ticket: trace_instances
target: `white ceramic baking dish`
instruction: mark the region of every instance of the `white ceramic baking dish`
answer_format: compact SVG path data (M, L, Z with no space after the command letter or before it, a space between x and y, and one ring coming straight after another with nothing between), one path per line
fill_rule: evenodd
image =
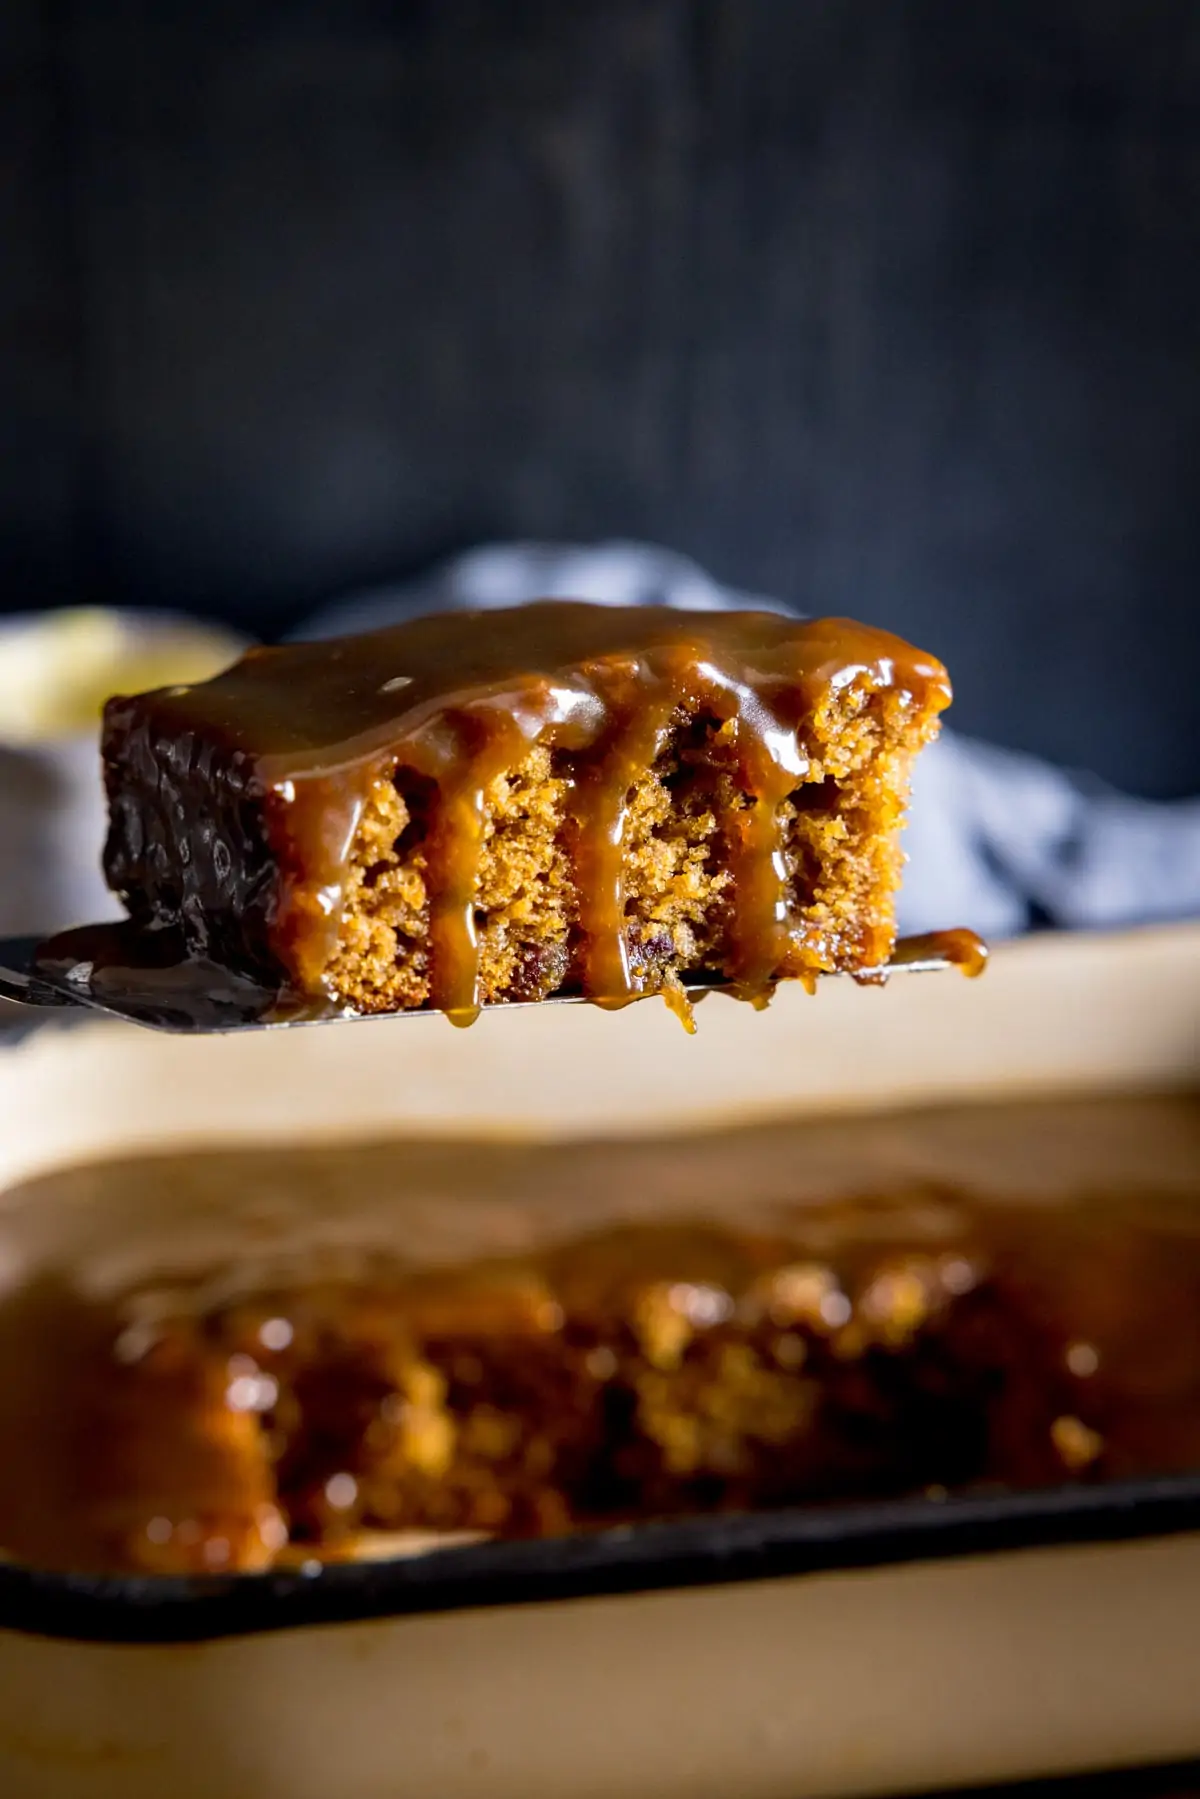
M459 1799L767 1799L905 1790L1200 1755L1200 1479L1034 1495L824 1510L626 1530L552 1544L482 1545L320 1573L204 1582L70 1580L15 1568L0 1570L0 1792L32 1799ZM714 997L691 1040L653 1003L614 1016L575 1008L487 1017L465 1034L435 1019L213 1039L170 1039L96 1021L51 1025L0 1051L0 1189L69 1162L187 1144L377 1138L389 1132L624 1134L770 1116L994 1096L1162 1088L1200 1081L1200 928L1179 927L1114 938L1037 938L999 952L986 981L909 978L880 993L827 981L816 999L786 990L765 1016ZM53 1254L55 1220L29 1219L0 1193L0 1284L27 1270L31 1243Z

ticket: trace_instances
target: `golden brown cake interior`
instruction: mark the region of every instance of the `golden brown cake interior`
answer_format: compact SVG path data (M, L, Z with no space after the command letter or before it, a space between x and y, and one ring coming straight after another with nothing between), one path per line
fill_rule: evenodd
M786 946L770 978L871 967L887 960L895 938L895 897L902 861L899 829L906 803L909 763L932 726L893 692L868 707L861 689L840 692L811 720L806 778L777 808L777 836L789 925ZM623 934L631 983L636 991L654 990L693 970L734 973L735 865L729 846L740 812L753 802L739 787L728 727L711 716L676 718L652 766L635 776L627 793L622 829ZM534 1000L586 981L580 925L576 758L538 746L518 766L495 777L484 790L484 828L474 912L481 1001ZM422 1004L430 999L428 836L436 803L426 783L402 770L374 782L351 848L340 931L325 977L335 996L366 1012Z

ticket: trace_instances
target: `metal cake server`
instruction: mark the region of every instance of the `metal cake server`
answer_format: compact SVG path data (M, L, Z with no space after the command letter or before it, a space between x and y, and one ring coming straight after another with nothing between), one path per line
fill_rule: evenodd
M299 1024L438 1015L427 1007L383 1014L358 1014L333 1003L290 998L211 963L177 955L107 957L103 962L82 952L74 959L38 962L39 938L0 939L0 999L34 1011L88 1010L145 1027L180 1034L207 1034L286 1027ZM865 984L881 984L896 974L940 972L954 967L977 973L987 953L970 932L943 932L898 939L889 964L851 977ZM694 976L683 983L684 993L694 1001L730 987L730 982L715 974ZM581 995L564 993L539 1001L502 1002L484 1007L484 1011L502 1011L518 1006L584 1003ZM111 930L115 942L124 927L96 927L96 935Z

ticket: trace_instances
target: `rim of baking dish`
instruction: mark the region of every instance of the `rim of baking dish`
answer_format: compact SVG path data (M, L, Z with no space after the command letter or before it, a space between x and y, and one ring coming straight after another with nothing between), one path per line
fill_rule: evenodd
M81 1642L134 1644L194 1642L306 1627L457 1611L717 1586L1057 1547L1124 1542L1200 1531L1199 1472L1099 1485L863 1503L647 1523L539 1540L482 1542L385 1559L322 1564L224 1577L102 1576L45 1572L11 1563L0 1565L0 1629Z

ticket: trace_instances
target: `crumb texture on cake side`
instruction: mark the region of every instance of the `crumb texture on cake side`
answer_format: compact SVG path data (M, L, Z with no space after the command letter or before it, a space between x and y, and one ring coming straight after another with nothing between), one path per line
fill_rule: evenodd
M895 897L903 859L899 839L912 759L932 731L898 693L871 695L849 686L811 720L809 773L776 811L788 922L788 950L774 977L874 967L887 960L895 939ZM629 791L624 822L622 872L627 962L635 991L648 992L700 970L728 973L732 898L727 839L753 798L739 790L727 726L712 717L681 715L674 721L662 751ZM572 870L573 757L538 745L519 766L495 778L484 791L486 820L475 912L481 1000L538 1000L580 981L577 891ZM426 840L436 802L426 784L400 768L373 784L351 847L340 931L324 976L334 996L364 1012L422 1005L430 999Z

